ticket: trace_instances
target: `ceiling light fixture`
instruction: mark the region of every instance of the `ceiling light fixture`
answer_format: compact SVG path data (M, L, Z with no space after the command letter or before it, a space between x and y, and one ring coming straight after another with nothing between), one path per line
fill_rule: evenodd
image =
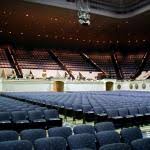
M89 4L88 0L76 0L76 4L78 12L78 20L81 25L89 26L90 24L90 11Z

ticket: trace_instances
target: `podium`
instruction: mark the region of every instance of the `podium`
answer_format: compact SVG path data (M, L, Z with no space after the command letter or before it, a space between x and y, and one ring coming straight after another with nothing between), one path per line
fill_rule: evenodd
M64 92L64 82L62 81L54 81L53 86L53 91L56 92Z

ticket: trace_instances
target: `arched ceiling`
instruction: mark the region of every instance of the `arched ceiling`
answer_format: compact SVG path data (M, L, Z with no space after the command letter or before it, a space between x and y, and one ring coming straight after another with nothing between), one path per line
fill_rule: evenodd
M78 9L76 3L78 1L86 1L88 2L88 6L90 10L90 13L95 14L102 15L115 18L122 18L120 19L132 17L134 16L150 10L150 0L23 0L29 2L42 4L54 6L65 8L69 9L76 10Z
M50 47L59 48L82 49L99 49L104 46L112 43L119 44L130 45L142 44L150 39L150 29L149 31L150 23L150 11L146 11L146 12L131 18L121 19L114 18L101 15L92 14L91 19L91 25L86 27L79 24L77 16L77 11L48 5L44 5L15 0L2 0L0 7L0 44L9 42L18 45L29 45L35 47Z

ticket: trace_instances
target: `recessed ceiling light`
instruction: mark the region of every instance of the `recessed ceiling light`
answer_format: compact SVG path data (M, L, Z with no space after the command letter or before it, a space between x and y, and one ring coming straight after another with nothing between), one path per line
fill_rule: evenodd
M10 35L12 32L9 32Z
M30 15L28 14L24 15L27 17Z
M20 35L23 35L25 33L21 32Z
M80 38L76 38L77 42L79 39Z
M6 14L6 11L3 11L3 14Z
M53 37L56 39L59 37L56 35Z
M55 21L58 21L58 18L55 18Z
M47 34L44 36L47 38L50 36Z

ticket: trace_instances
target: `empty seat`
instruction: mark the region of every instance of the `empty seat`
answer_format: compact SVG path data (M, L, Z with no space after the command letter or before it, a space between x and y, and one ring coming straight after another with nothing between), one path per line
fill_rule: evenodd
M11 116L9 112L0 112L0 123L11 123L10 118L11 120Z
M27 113L24 111L15 111L11 113L12 115L12 119L14 123L29 123L29 120L27 120Z
M120 143L120 136L117 132L113 131L102 131L104 132L100 132L96 133L96 138L100 146L107 145L107 144Z
M139 113L137 108L135 107L130 107L128 108L130 115L132 115L138 117L142 117L144 115Z
M0 150L32 150L32 145L29 141L25 140L19 140L21 141L17 140L18 141L13 140L15 141L10 141L0 142Z
M133 128L126 128L122 129L120 133L121 137L121 138L124 143L131 144L131 142L137 139L141 139L143 137L142 134L141 130L140 129L136 127L131 127Z
M68 142L70 150L96 150L95 138L93 134L84 133L82 134L78 134L69 136L68 138Z
M90 105L84 105L82 106L83 112L83 123L85 123L85 121L89 122L94 121L95 117L95 115L93 109Z
M72 136L72 131L70 127L56 127L48 129L48 133L49 137L59 137L57 136L61 137L64 137L66 140L71 134Z
M99 122L101 123L96 123L95 126L96 132L107 131L111 130L115 130L114 124L111 122Z
M112 121L115 125L117 127L121 127L123 123L123 118L121 115L120 117L117 109L107 109L108 119L109 117L110 121Z
M131 147L128 145L124 143L113 143L115 144L111 144L105 145L99 148L101 149L98 150L131 150Z
M123 117L123 126L132 126L134 121L133 122L134 116L133 115L129 115L128 109L126 108L120 108L118 109L119 115Z
M140 114L144 114L143 124L148 123L150 122L149 119L150 121L150 114L147 109L146 107L138 107L138 110Z
M106 112L103 112L105 111L101 108L103 107L93 107L96 117L96 121L98 122L101 121L105 121L106 120L108 116Z
M58 126L62 126L62 119L60 118L59 117L58 111L55 109L50 109L48 110L49 109L43 111L45 119L46 119L47 123L47 128Z
M48 120L60 120L59 117L58 111L55 109L49 109L51 110L46 110L42 111L44 112L45 119Z
M66 150L66 146L67 144L66 140L62 137L51 137L49 138L41 138L36 140L35 143L35 150L43 150L41 149L46 150Z
M5 141L18 140L18 133L15 131L7 130L4 130L0 131L0 142Z
M133 118L134 116L133 115L129 115L129 113L127 108L119 108L118 111L120 116L127 118Z
M134 150L150 150L150 138L146 138L144 139L138 139L131 142L132 148Z
M32 143L34 143L35 140L41 138L45 138L46 136L46 131L42 129L26 129L28 130L23 130L20 134L21 140L28 140Z
M29 111L28 114L29 116L29 120L35 123L38 122L47 122L45 121L47 120L43 119L44 117L43 113L41 111L35 110L37 111Z
M78 125L73 128L73 132L76 134L80 134L84 133L95 134L95 130L93 126L91 125Z

